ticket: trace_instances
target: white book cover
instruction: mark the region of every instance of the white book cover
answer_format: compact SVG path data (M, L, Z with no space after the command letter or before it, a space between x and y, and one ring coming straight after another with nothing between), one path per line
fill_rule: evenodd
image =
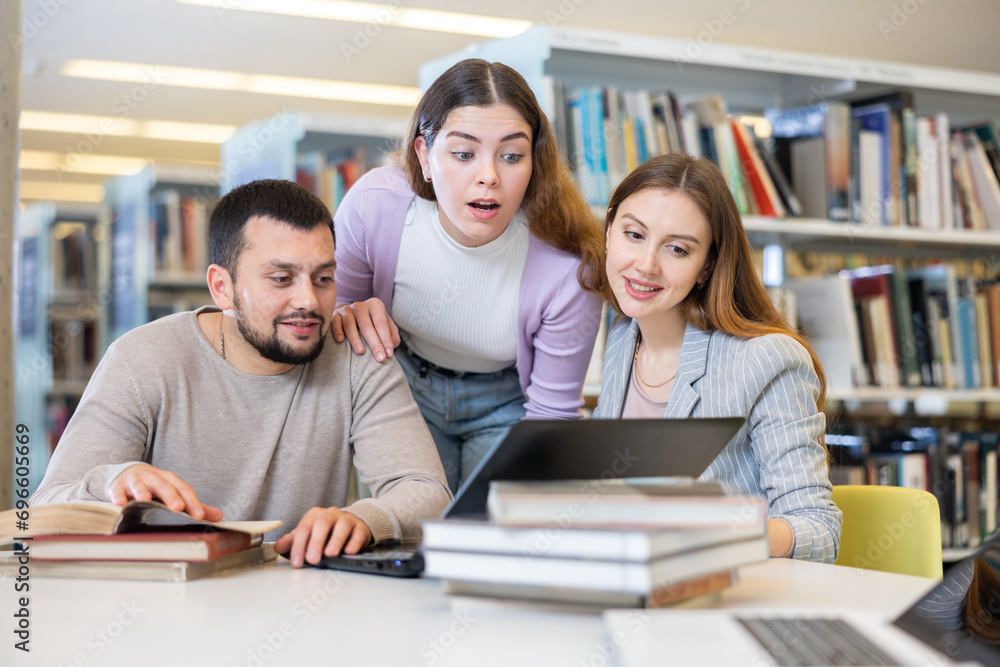
M798 323L821 361L827 376L827 382L830 387L847 388L868 385L856 313L849 279L838 275L788 280L785 287L795 295Z
M984 509L984 532L988 535L996 531L997 527L998 486L997 481L997 450L990 449L985 452L983 460L984 465L982 494L983 498L981 505Z
M942 112L935 115L935 128L938 147L939 187L940 196L939 201L939 212L942 229L954 229L956 225L953 213L953 175L950 145L950 122L947 114Z
M859 189L861 209L859 219L862 224L875 225L881 224L882 218L883 166L882 162L883 142L882 135L878 132L866 130L860 130L858 134L859 146Z
M929 490L929 482L927 476L927 454L922 452L909 452L901 455L899 461L898 484L903 487L924 490Z
M693 156L698 157L702 157L699 135L699 128L697 116L692 110L685 110L682 116L680 125L683 141L684 151Z
M610 528L580 528L555 524L536 527L514 527L497 525L486 521L453 519L424 522L422 547L426 550L518 555L527 559L542 558L582 558L600 560L642 562L672 554L724 543L749 539L760 535L765 527L764 523L744 523L719 527L674 529Z
M526 559L518 555L488 554L425 550L425 576L456 581L481 581L527 586L551 586L636 593L646 593L662 586L764 560L770 555L767 538L760 536L747 540L726 543L694 550L642 563L619 561L560 558L544 558Z
M932 118L924 117L917 117L916 124L917 152L919 157L917 174L918 190L918 217L921 228L937 230L941 228L940 204L940 194L939 148Z

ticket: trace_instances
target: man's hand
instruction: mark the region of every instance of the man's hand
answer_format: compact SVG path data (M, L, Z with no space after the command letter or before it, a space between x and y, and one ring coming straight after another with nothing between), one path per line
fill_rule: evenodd
M201 503L192 487L174 474L147 464L136 464L128 468L108 484L106 491L112 503L123 506L130 500L158 500L174 511L187 513L195 519L204 519L210 521L220 521L223 517L223 512L218 508Z
M371 532L366 523L356 515L344 511L336 507L314 507L307 512L293 531L281 537L275 544L276 552L289 558L293 567L302 567L305 561L311 564L317 564L323 556L336 556L342 551L347 554L355 554L371 541Z
M386 358L392 356L394 348L400 344L399 329L388 315L384 304L378 299L374 297L366 301L343 305L336 310L332 319L331 328L334 338L338 343L343 342L346 337L355 352L360 355L364 354L365 349L362 338L373 352L377 361L381 362Z

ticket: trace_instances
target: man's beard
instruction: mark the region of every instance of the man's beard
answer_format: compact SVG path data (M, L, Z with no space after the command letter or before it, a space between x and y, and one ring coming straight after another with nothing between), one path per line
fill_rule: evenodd
M238 330L246 342L250 344L263 358L276 363L297 365L309 363L317 358L322 351L325 339L325 318L314 312L299 311L291 314L282 316L274 320L272 334L268 336L250 328L246 323L241 303L238 296L234 292L233 299L233 309ZM279 338L278 331L279 322L291 319L314 319L318 321L318 329L321 335L311 348L301 351L296 350Z

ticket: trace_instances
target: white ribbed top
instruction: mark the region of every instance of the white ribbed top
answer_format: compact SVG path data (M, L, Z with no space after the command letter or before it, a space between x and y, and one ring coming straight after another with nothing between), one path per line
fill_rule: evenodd
M396 271L392 305L393 317L410 349L418 355L442 367L466 372L494 372L514 365L517 354L517 309L521 275L528 249L529 235L527 218L519 211L500 237L482 246L471 248L460 245L446 233L440 222L436 203L416 197L407 210Z

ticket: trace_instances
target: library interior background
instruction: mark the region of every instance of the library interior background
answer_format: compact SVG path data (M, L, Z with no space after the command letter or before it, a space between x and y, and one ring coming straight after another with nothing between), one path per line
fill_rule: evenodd
M453 62L472 56L505 62L525 76L555 128L562 154L600 220L610 191L632 168L659 152L684 151L713 159L723 168L743 215L762 277L786 318L811 339L828 372L828 436L834 483L892 484L965 494L963 504L942 500L945 549L970 548L997 529L997 455L1000 414L1000 130L1000 4L961 0L798 2L791 0L516 0L490 5L442 0L294 3L227 0L27 0L0 7L2 117L18 120L0 134L1 223L13 229L0 243L11 260L2 274L0 342L11 371L0 393L0 420L10 434L18 423L31 425L32 489L104 351L120 334L163 315L211 303L205 283L208 214L221 193L253 177L285 178L303 183L334 209L348 187L366 170L387 163L423 89ZM0 451L0 507L11 506L12 450ZM600 355L583 390L588 408L596 402Z

